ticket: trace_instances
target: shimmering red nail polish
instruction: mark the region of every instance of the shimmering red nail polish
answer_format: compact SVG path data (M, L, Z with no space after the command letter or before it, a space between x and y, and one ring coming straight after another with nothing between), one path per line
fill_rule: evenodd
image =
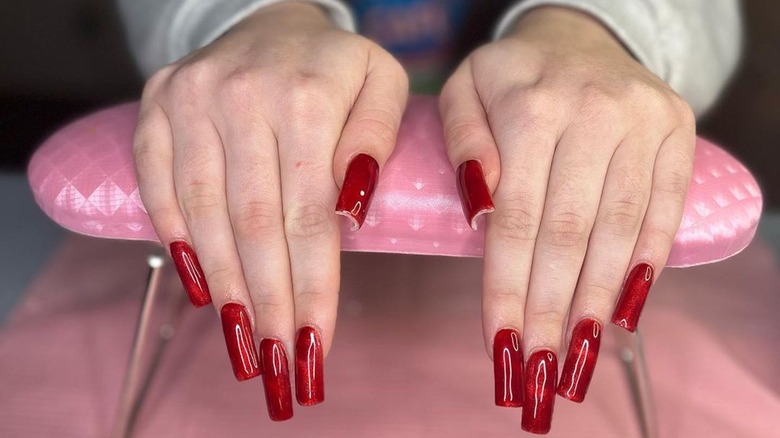
M612 318L613 323L631 332L636 330L641 313L653 282L653 269L649 264L641 263L634 268L629 275L626 281Z
M352 230L355 231L359 229L365 220L370 203L378 180L379 168L377 161L369 155L365 154L360 154L352 159L347 169L344 181L336 206L336 213L342 215L351 219L353 223Z
M531 354L526 365L525 383L525 399L523 408L521 425L523 430L538 434L545 434L549 432L552 418L557 382L557 372L558 368L556 354L549 350L540 350Z
M495 389L495 402L497 406L508 407L521 407L523 403L523 359L520 335L516 330L508 329L502 329L496 333L493 346L493 354Z
M235 303L226 303L221 309L221 318L224 335L229 357L231 362L234 374L239 381L246 380L260 375L261 371L259 365L251 324L245 306Z
M299 404L306 406L314 405L324 401L323 349L320 336L316 329L309 327L305 327L299 330L296 344L295 367L296 391L296 398Z
M269 416L274 421L283 421L293 417L292 398L290 380L287 357L284 346L280 341L272 339L263 339L260 344L260 350L265 394Z
M583 402L595 368L601 340L601 324L593 319L587 318L580 321L574 328L558 388L558 394L565 398L577 402Z
M463 163L458 167L457 172L458 191L460 198L464 214L467 221L473 230L477 229L476 219L483 214L493 212L495 208L486 182L481 164L476 160L471 160Z
M211 299L209 289L197 257L194 251L186 242L180 241L175 241L170 244L170 252L179 276L190 299L193 305L197 307L201 307L211 303Z

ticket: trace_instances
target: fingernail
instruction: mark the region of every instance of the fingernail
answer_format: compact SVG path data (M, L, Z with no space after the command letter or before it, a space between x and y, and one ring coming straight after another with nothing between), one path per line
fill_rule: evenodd
M520 342L520 335L516 330L508 329L502 329L496 333L493 346L493 354L495 389L495 402L497 406L508 407L521 407L523 403L523 357Z
M296 387L296 398L299 404L305 406L315 405L324 401L323 351L320 336L316 329L309 327L304 327L299 331L296 343L295 371Z
M557 357L551 350L540 350L531 354L526 365L525 386L525 400L523 408L521 425L523 430L538 434L545 434L549 432L552 418L557 382Z
M637 327L640 316L653 281L653 269L649 264L641 263L634 268L629 275L626 281L612 318L613 323L631 332L635 332Z
M558 388L558 394L565 398L577 402L583 402L596 365L601 339L601 324L593 319L587 318L580 321L574 328Z
M292 398L287 357L284 346L280 341L272 339L263 339L260 344L260 349L264 389L269 416L274 421L283 421L293 417Z
M173 261L179 276L192 303L196 307L203 307L211 302L210 292L196 254L193 250L186 242L180 241L175 241L170 244L170 250Z
M379 167L377 161L369 155L365 154L359 154L352 159L347 169L343 185L336 206L336 213L349 218L352 222L352 230L355 231L359 229L365 220L375 187L378 181Z
M464 214L467 221L473 230L477 230L477 226L476 222L477 218L483 214L489 213L495 210L491 195L486 182L481 164L476 160L471 160L463 163L458 167L457 172L458 190Z
M223 330L228 353L232 366L235 377L240 381L246 380L260 375L261 371L259 366L253 333L248 315L245 306L235 303L227 303L221 309L221 317Z

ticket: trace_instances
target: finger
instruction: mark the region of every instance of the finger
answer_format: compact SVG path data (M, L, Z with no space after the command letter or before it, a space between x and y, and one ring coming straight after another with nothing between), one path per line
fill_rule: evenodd
M235 376L240 381L260 375L260 370L253 333L253 315L247 310L250 300L236 247L227 207L224 151L221 139L211 120L201 113L185 109L173 116L174 160L174 178L178 200L192 237L193 245L200 255L206 279L210 286L214 305L221 315L226 344Z
M133 142L134 160L139 190L144 206L162 244L169 249L174 264L192 304L197 307L205 306L211 302L210 292L198 259L190 244L191 240L187 226L177 202L173 176L173 141L169 120L163 108L147 99L143 99L139 114Z
M364 222L378 177L379 169L383 166L395 147L397 134L406 104L408 93L408 80L404 71L395 61L387 60L375 66L370 66L363 86L354 104L344 127L333 158L333 170L341 189L336 206L336 213L351 219L353 231L359 229ZM387 53L377 50L372 59L390 57Z
M328 102L327 92L314 89L307 92L307 100L286 110L292 117L277 130L278 134L285 232L289 254L295 310L295 326L299 329L310 328L315 334L310 347L321 350L323 358L327 353L335 326L338 298L340 259L340 237L337 215L333 214L333 206L336 202L337 190L333 173L333 155L346 119L346 112ZM303 405L317 402L320 395L296 394ZM306 362L307 357L296 356L296 363ZM302 330L299 335L304 343L307 330ZM299 380L304 377L297 368ZM300 354L308 350L301 348Z
M583 401L595 368L601 337L602 322L609 318L634 247L650 196L653 163L662 138L644 136L625 139L612 156L607 174L594 227L589 239L586 257L577 285L570 313L568 326L574 328L570 331L568 351L558 387L558 394L575 402Z
M477 230L477 219L484 214L493 212L495 208L491 194L495 190L500 176L499 153L487 120L486 114L476 90L471 71L471 63L467 59L455 72L447 82L441 94L439 104L448 156L458 175L458 189L465 217L472 229Z
M522 361L522 346L517 349L501 340L506 339L504 329L512 330L519 338L524 329L524 313L535 242L542 215L550 167L556 144L559 138L559 132L556 128L565 122L555 116L542 123L537 115L543 113L542 102L534 98L533 94L512 96L504 105L496 105L489 115L490 126L504 126L495 130L495 140L501 155L500 172L503 176L494 194L496 211L487 217L484 257L483 298L483 331L489 354L492 346L494 369L496 365L496 353L513 353L516 362ZM497 405L512 406L520 402L523 392L521 379L507 382L504 376L509 365L502 360L495 371L496 389L500 391L496 396ZM515 394L515 397L505 397L504 393ZM510 390L502 390L508 386Z
M525 349L529 358L527 364L526 398L533 398L532 404L526 404L523 411L522 426L524 430L540 433L549 429L557 384L557 357L562 341L563 325L569 309L585 255L589 237L596 215L612 148L604 147L604 143L617 145L620 141L608 129L577 129L576 125L568 129L558 144L551 168L544 209L535 246L525 311ZM533 379L542 371L546 373L546 379Z
M666 262L683 214L685 199L692 170L692 158L695 145L695 127L692 116L683 118L684 123L667 137L662 143L655 162L650 200L629 265L630 269L612 317L612 322L632 332L636 330L639 318L651 286L660 273Z

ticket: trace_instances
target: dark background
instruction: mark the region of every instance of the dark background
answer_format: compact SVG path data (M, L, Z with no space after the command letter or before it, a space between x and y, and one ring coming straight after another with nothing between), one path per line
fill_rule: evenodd
M101 106L139 97L142 83L123 41L122 29L111 0L0 0L0 133L0 171L22 171L36 145L64 122ZM780 2L773 0L743 0L746 41L741 68L718 105L700 124L699 133L725 145L754 171L763 188L767 206L774 208L780 207L780 174L777 170L780 154ZM460 48L463 53L486 36L497 15L508 1L474 2L480 10L470 15Z

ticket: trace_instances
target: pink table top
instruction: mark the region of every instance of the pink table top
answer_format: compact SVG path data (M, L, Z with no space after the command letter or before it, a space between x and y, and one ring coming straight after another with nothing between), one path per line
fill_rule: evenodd
M484 231L471 231L463 216L456 190L454 171L447 159L435 97L412 97L401 127L396 150L383 170L365 225L359 232L349 232L347 222L342 228L342 249L349 251L381 252L459 256L482 256ZM158 240L139 197L132 163L131 144L137 109L135 102L98 112L68 125L49 138L36 153L29 166L29 179L37 202L52 219L67 229L91 236L132 240ZM695 153L695 166L682 223L667 264L673 267L691 266L721 260L738 253L750 242L755 233L762 207L761 193L755 179L745 167L722 149L700 138Z

